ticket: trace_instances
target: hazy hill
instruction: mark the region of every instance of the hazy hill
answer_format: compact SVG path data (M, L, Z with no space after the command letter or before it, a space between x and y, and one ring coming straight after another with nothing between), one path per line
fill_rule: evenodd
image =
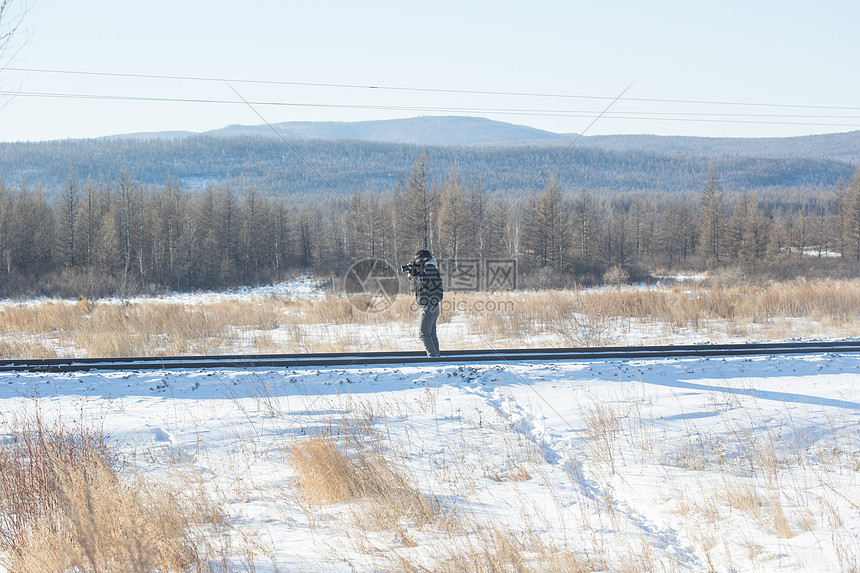
M272 128L286 139L352 140L421 145L453 145L476 146L519 145L546 143L564 143L569 139L562 135L529 127L474 117L426 117L417 118L354 122L292 122L254 126L235 125L207 132L209 136L254 136L277 137Z
M721 155L769 157L802 157L838 160L860 165L860 130L844 133L778 138L718 138L642 135L585 136L577 144L610 150L621 151L631 150L682 155L716 156Z
M162 131L158 132L144 132L114 135L104 137L98 139L109 140L136 139L138 140L159 139L177 139L189 136L198 135L194 132L186 131Z
M415 117L417 118L354 122L291 122L272 124L279 134L289 140L346 140L433 146L567 146L577 138L576 134L562 134L484 118L451 116ZM664 154L715 157L722 155L776 158L797 158L828 159L860 165L860 131L830 134L779 138L714 138L681 136L625 135L583 136L577 141L576 146L592 147L614 151L640 151ZM204 133L216 137L254 136L278 139L276 135L268 125L234 125ZM110 139L173 139L195 135L188 132L155 132L114 136Z

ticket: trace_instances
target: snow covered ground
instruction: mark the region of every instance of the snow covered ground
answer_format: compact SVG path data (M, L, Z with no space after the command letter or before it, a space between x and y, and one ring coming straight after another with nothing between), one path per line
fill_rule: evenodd
M584 570L651 571L850 571L860 568L860 355L819 355L754 358L635 360L414 365L355 369L180 371L47 374L0 373L0 435L25 413L39 406L45 419L57 416L103 427L125 473L135 472L190 492L202 492L221 507L225 529L218 542L236 570L295 571L455 570L458 556L480 566L488 551L500 559L513 552L525 570L565 570L549 564L548 555L567 555ZM290 447L321 431L333 436L346 448L353 439L383 450L391 466L438 506L438 515L426 521L403 515L380 521L362 500L315 506L302 498L288 454ZM521 544L503 552L504 540Z
M213 542L235 571L857 571L860 567L860 355L827 355L706 359L622 360L406 365L351 369L100 372L57 374L0 373L0 438L30 413L104 430L121 474L141 476L216 504L223 518ZM345 453L381 452L389 466L434 508L429 516L395 510L378 499L358 499L328 504L314 503L306 497L290 452L320 435L333 437ZM224 293L172 295L158 299L187 305L224 298L313 298L325 296L313 279L303 279L284 285ZM417 346L400 325L350 326L360 350L370 339ZM618 345L652 341L656 326L627 322L619 325L611 340ZM456 320L440 325L441 336L466 338L465 326ZM306 336L333 337L338 326L311 325ZM668 342L686 342L697 333L657 333Z

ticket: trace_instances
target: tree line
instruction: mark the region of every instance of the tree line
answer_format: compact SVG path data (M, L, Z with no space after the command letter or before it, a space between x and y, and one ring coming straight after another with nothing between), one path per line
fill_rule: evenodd
M819 273L854 273L860 264L860 170L851 182L835 188L788 192L724 192L717 168L709 171L697 193L623 192L610 194L565 187L553 178L526 190L491 192L452 168L444 177L432 177L429 158L421 154L405 179L386 190L367 189L288 198L221 183L190 191L171 179L160 185L141 184L122 170L114 183L68 176L58 197L48 198L39 186L9 186L0 179L0 296L45 294L90 297L176 290L213 289L273 282L304 272L339 280L353 263L372 256L398 265L409 261L417 249L427 247L441 260L516 260L521 287L600 283L610 269L637 280L655 271L730 269L754 278Z

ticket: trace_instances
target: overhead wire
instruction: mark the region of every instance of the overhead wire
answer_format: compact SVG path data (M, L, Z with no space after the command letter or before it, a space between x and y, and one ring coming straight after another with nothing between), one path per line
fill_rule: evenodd
M246 99L230 82L225 80L226 85L239 97L246 106L250 108L257 117L264 122L285 145L296 155L300 158L303 163L315 173L317 177L351 209L358 214L356 207L340 193L318 169L294 146L255 108L253 104Z
M535 185L559 160L564 155L587 133L593 125L609 112L613 105L622 98L625 93L634 85L635 79L617 95L615 99L608 104L601 112L598 116L593 119L583 131L576 135L567 146L562 149L551 162L544 167L520 193L518 193L514 200L505 207L504 211L511 209L519 200L533 189Z
M250 100L246 102L228 99L127 95L59 92L39 92L0 90L0 96L86 100L125 101L175 103L242 105L250 104L260 106L292 107L394 111L512 116L587 118L603 117L617 119L644 121L665 121L699 123L724 123L858 128L860 124L860 116L836 115L750 114L706 112L613 111L604 114L597 110L574 110L552 109L459 107L329 103L288 101L264 101ZM834 120L857 120L857 123L832 121ZM824 121L800 121L819 119Z
M378 90L504 96L570 99L585 99L611 101L616 98L610 96L493 90L485 90L364 84L305 82L280 80L214 77L200 76L112 72L6 67L5 70L26 73L59 74L90 76L208 82L222 83L226 81L235 84L257 84L308 87ZM624 97L620 101L680 104L763 107L805 109L860 111L860 106L847 106L733 101L660 98Z

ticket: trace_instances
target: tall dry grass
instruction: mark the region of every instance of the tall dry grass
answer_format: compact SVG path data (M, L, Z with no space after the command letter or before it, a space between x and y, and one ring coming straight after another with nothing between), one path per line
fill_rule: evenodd
M658 289L619 289L544 291L526 294L520 293L501 298L508 303L502 312L481 311L475 302L488 299L479 295L463 295L465 312L461 313L474 330L492 338L519 339L549 333L559 334L561 340L572 345L590 346L614 344L621 333L637 325L657 325L668 335L687 329L760 338L764 335L776 338L804 336L844 336L856 333L860 324L860 280L799 280L761 285L722 286L697 286L695 290L680 286Z
M346 423L336 435L328 431L305 438L290 445L287 452L288 458L296 473L298 489L303 500L313 506L347 502L354 502L353 521L359 528L366 530L389 529L405 519L415 526L423 526L443 514L442 507L436 498L422 493L412 485L402 472L392 465L378 441L368 443L361 432L356 432L356 426Z
M762 285L697 285L695 292L684 286L655 289L608 289L496 293L446 293L439 325L448 331L443 345L448 349L496 346L602 346L616 344L632 329L646 333L642 343L661 344L695 332L706 340L812 337L840 337L856 334L860 328L860 280L800 280ZM411 297L401 294L380 312L363 312L343 296L331 296L311 301L280 300L223 300L209 303L183 304L156 300L132 303L52 302L3 306L0 310L0 356L7 358L208 354L243 352L313 352L351 350L397 350L420 347L415 334L416 310Z
M207 505L190 503L167 489L136 478L124 479L113 469L108 449L99 434L80 427L71 430L59 424L48 425L37 414L20 423L0 445L0 550L1 562L10 573L127 571L137 573L222 570L203 532L218 516Z
M501 478L479 453L478 460L461 460L453 453L437 471L440 483L431 480L421 483L424 490L444 485L446 496L418 490L408 477L407 460L415 456L407 444L391 442L390 428L377 428L388 419L378 414L367 415L367 409L363 415L334 422L325 431L292 441L285 450L296 475L296 493L308 506L308 513L326 515L320 523L346 538L345 543L355 545L359 552L375 554L382 566L367 569L405 572L473 572L477 573L535 571L574 573L608 569L604 552L557 542L547 535L547 524L532 525L529 517L523 515L524 527L517 530L487 518L482 502L472 500L480 473L494 482L532 480L525 467L542 460L534 445L513 428L504 428L506 456L519 471ZM473 427L467 422L469 436L459 447L482 449L484 445L468 441L487 432L483 423ZM418 411L427 412L427 404L417 403ZM348 522L332 517L350 515ZM449 487L456 483L455 494ZM373 532L366 538L361 532Z

